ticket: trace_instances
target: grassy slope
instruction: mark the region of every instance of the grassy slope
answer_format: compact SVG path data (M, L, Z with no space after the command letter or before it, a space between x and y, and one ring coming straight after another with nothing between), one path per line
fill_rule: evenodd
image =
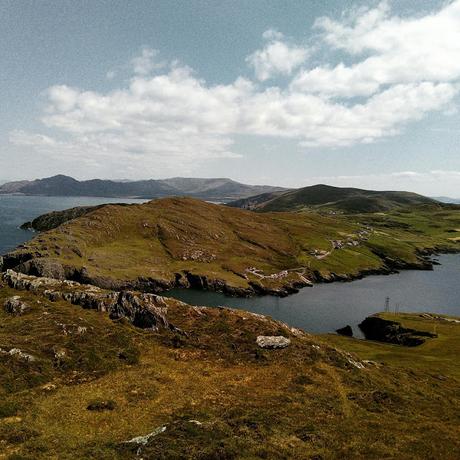
M434 204L435 200L413 193L407 192L385 191L372 191L353 188L343 188L324 185L316 185L288 191L280 194L266 194L239 200L229 205L233 206L249 208L264 212L277 211L295 211L303 209L323 209L338 210L344 212L377 212L388 211L409 205Z
M459 325L438 328L442 340L432 339L424 346L410 350L384 345L360 343L338 337L295 337L277 323L267 322L244 312L215 309L197 310L171 301L168 316L172 322L188 332L190 336L178 338L166 332L156 334L137 330L127 324L110 322L105 315L60 302L51 303L29 293L19 292L34 308L22 318L14 318L0 311L0 348L17 347L40 358L36 363L27 364L12 358L0 357L0 458L21 459L90 459L138 458L132 450L120 446L121 442L167 424L166 432L156 437L143 449L141 457L147 459L172 458L228 459L347 458L455 458L460 448L459 438L460 418L457 409L460 402L457 356L460 351ZM280 334L292 337L292 345L284 350L262 351L254 344L257 334ZM358 369L350 364L347 356L325 344L338 342L346 349L355 349L360 358L370 357L385 361L385 365ZM95 399L115 401L114 411L89 411L86 406ZM65 334L61 324L87 326L85 335ZM3 287L0 291L0 304L15 291ZM67 358L62 361L54 359L54 350L66 350ZM450 353L445 355L444 348L448 342ZM120 352L131 359L119 359ZM198 420L202 425L192 424L189 420Z
M460 331L460 324L421 317L419 314L402 314L382 313L378 315L386 319L399 322L405 327L438 334L438 338L426 341L423 345L413 348L356 339L335 335L327 335L327 340L331 345L338 346L351 352L356 353L363 359L368 359L378 361L383 361L396 367L416 369L418 371L438 376L441 380L446 377L460 379L460 367L457 359L459 351L458 335Z
M316 269L326 276L331 272L341 274L357 274L362 271L380 269L383 265L382 255L413 264L419 263L416 250L436 247L451 250L459 247L454 238L460 235L460 211L421 207L408 212L401 210L385 214L379 213L348 216L325 216L313 212L260 214L211 204L188 198L160 199L141 205L123 206L109 205L48 232L39 235L17 252L32 252L46 258L77 267L87 267L91 276L103 276L115 279L128 280L144 277L173 281L176 273L186 270L215 279L224 280L227 285L246 288L249 281L256 281L267 287L276 287L287 281L298 279L296 271L305 272L307 277ZM359 246L335 250L321 260L310 254L314 250L331 251L331 240L353 238L369 224L373 228L368 241L362 241ZM285 279L262 279L246 271L250 267L255 267L268 275L287 269L293 270Z

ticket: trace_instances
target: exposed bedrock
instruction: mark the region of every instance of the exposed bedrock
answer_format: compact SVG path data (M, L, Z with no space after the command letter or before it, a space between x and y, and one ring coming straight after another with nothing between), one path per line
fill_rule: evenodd
M403 327L399 323L381 318L377 316L370 316L360 323L359 326L367 339L407 346L417 346L423 344L427 338L434 338L438 335L432 333Z
M154 294L138 293L130 291L106 291L97 287L88 285L82 285L76 282L43 277L36 277L16 272L12 270L8 270L2 274L2 279L8 286L17 290L28 291L40 294L52 301L63 300L75 305L90 309L107 312L112 319L118 319L125 318L135 326L141 328L155 330L166 329L181 332L178 328L171 324L167 318L168 305L164 298Z

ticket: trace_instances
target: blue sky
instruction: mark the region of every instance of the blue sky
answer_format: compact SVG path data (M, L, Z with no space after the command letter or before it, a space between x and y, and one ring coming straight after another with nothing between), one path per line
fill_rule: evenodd
M460 1L293 1L109 1L1 1L0 10L0 179L6 180L42 177L61 172L79 178L157 178L174 176L229 177L245 182L300 186L321 182L381 189L408 189L432 195L460 195L460 117L458 110L460 83Z

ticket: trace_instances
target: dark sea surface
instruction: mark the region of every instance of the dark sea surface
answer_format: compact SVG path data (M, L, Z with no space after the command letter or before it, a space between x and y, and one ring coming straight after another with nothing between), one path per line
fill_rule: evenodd
M360 335L357 324L370 314L384 310L385 298L389 296L391 310L441 313L460 316L460 255L443 255L438 258L441 265L435 267L434 271L403 271L399 274L387 276L372 276L364 279L346 283L319 284L311 288L304 288L299 293L283 298L269 296L249 298L231 298L218 293L193 290L173 290L165 294L195 305L217 306L223 305L268 315L294 326L315 333L331 332L348 324L353 327L355 335ZM33 237L35 233L18 228L21 224L47 212L79 206L119 202L138 203L146 200L134 200L82 197L49 197L0 195L0 255Z
M29 230L22 230L18 227L25 222L30 221L42 214L52 211L62 210L78 206L96 205L104 203L140 203L147 200L111 198L89 197L56 197L34 196L8 195L0 195L0 255L5 253L10 250L14 249L17 245L31 239L35 234Z

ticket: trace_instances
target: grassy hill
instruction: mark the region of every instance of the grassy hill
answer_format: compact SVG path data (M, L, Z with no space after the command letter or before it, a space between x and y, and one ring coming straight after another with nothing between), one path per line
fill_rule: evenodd
M460 210L434 207L407 209L383 213L352 215L324 215L314 212L284 213L258 213L212 204L189 198L169 198L138 205L109 205L99 208L40 235L3 258L3 268L14 268L28 273L90 282L103 287L132 287L157 292L173 287L195 287L222 291L234 295L250 295L255 293L288 294L311 282L353 279L369 273L384 273L401 268L431 268L422 254L435 250L455 251L459 248Z
M14 460L59 458L64 459L245 459L426 458L455 458L460 449L459 380L457 356L460 351L460 324L428 319L417 315L390 317L410 326L437 332L439 336L418 347L408 348L333 336L314 336L293 330L281 323L246 312L225 309L192 307L172 299L156 298L170 323L180 328L181 334L165 328L155 331L136 328L123 319L110 320L107 314L59 300L50 301L50 291L16 289L2 284L0 294L0 457ZM281 335L291 340L289 347L279 350L261 349L256 343L258 335ZM2 306L13 296L18 296L29 307L19 317L7 312ZM83 289L93 294L95 288L54 283L51 291ZM126 442L147 435L144 444Z
M348 213L386 212L408 206L425 205L440 205L436 200L413 193L407 192L385 191L372 191L353 188L343 188L324 185L316 185L289 191L263 194L229 203L229 206L266 212L273 211L296 211L304 209L333 210Z

